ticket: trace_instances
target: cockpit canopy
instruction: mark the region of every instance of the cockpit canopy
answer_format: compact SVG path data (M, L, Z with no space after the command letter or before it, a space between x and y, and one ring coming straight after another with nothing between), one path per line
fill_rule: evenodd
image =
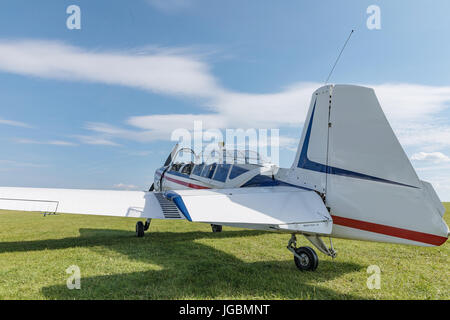
M225 183L226 181L234 179L251 170L265 166L270 166L271 164L256 152L251 150L228 150L224 148L203 151L197 155L191 148L181 148L176 152L171 165L170 171L174 171L201 179L209 179L213 182ZM191 160L186 161L186 153Z

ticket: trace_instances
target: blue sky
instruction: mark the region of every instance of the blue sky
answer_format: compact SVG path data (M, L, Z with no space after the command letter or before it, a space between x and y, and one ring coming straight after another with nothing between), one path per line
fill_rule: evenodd
M179 126L192 127L192 116L206 117L208 126L228 127L279 128L283 141L280 151L280 166L288 167L292 162L311 93L323 83L342 45L351 29L355 32L330 81L368 85L374 88L391 123L420 177L433 183L442 200L450 200L450 44L447 40L450 29L450 1L311 1L211 0L61 1L5 1L0 2L0 95L3 101L0 110L0 177L1 185L12 186L98 188L147 188L151 183L154 169L161 165L171 148L170 131ZM81 7L81 30L68 30L66 8L73 3ZM381 30L368 30L366 8L374 3L381 8Z

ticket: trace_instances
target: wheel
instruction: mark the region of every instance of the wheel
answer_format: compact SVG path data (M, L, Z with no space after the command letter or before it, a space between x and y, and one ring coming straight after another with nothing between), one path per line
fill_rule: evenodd
M136 224L136 236L139 237L143 237L144 235L144 225L142 221L138 221Z
M314 271L318 266L319 259L316 253L312 248L308 247L302 247L295 249L295 252L300 256L300 260L297 256L294 256L294 261L298 269L302 271Z
M219 225L211 224L212 230L212 232L221 232L222 230L222 225Z

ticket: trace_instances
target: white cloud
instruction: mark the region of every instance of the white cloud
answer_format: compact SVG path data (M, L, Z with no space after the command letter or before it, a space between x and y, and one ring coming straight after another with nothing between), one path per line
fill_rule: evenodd
M134 151L126 150L125 153L126 155L131 156L140 156L145 157L150 155L154 153L151 151L144 151L146 150L140 151Z
M48 141L47 143L52 145L63 146L75 146L78 145L72 142L65 141L59 140L50 140L52 141Z
M39 168L46 167L46 165L38 164L34 163L24 162L12 160L8 160L0 159L0 165L2 169L6 166L9 167L26 167Z
M298 127L302 125L305 119L312 93L321 84L313 83L302 83L290 87L278 93L268 94L252 94L234 93L223 90L206 108L214 112L194 115L190 114L174 114L139 116L129 118L124 122L135 129L126 130L104 124L91 124L88 129L109 134L116 137L145 142L157 140L169 140L171 132L178 128L192 129L195 120L202 120L204 129L219 128L234 128L238 127L249 128L263 128ZM402 145L410 147L421 147L426 150L450 147L450 126L447 118L440 118L440 113L448 108L450 100L450 87L434 87L404 84L388 86L369 86L374 88L385 112ZM427 92L429 100L425 99ZM416 95L412 92L421 93Z
M254 94L230 92L226 92L217 96L214 107L222 116L226 118L230 127L259 128L275 128L285 126L298 126L304 122L312 94L322 84L316 83L297 83L286 88L280 92L263 94Z
M424 167L416 168L417 171L421 179L430 182L433 186L439 197L441 201L447 202L450 201L450 166L447 162L447 164L443 164L437 165L436 164Z
M8 72L40 77L76 81L88 81L127 86L162 94L200 99L199 103L211 113L199 115L158 115L129 118L128 123L137 127L169 132L175 128L184 127L196 117L207 118L203 122L214 123L214 127L228 126L239 127L271 127L283 124L291 125L303 122L302 114L306 113L311 94L320 84L302 83L290 86L279 92L264 94L253 94L233 92L223 88L209 71L209 66L194 55L179 50L161 49L148 50L143 53L130 52L108 52L90 51L53 41L4 41L0 42L0 70Z
M449 157L444 154L440 152L429 152L431 153L423 152L418 152L420 153L416 153L411 156L411 160L422 161L430 161L434 163L437 163L450 162L450 157Z
M169 140L173 131L182 128L192 131L194 127L194 121L201 121L203 130L230 128L244 128L269 129L287 126L299 126L304 122L312 94L321 84L307 83L300 83L277 93L269 94L248 94L228 92L224 89L214 99L210 99L208 105L204 107L214 113L190 114L162 114L130 117L124 122L133 129L125 129L103 123L87 123L86 129L115 138L126 139L143 142L149 142L157 140ZM280 137L280 146L293 148L293 138Z
M72 142L71 142L60 140L41 141L29 139L18 138L13 140L17 143L26 144L37 144L46 145L65 146L74 146L78 145Z
M139 189L139 187L131 184L118 183L113 185L113 188L123 190L135 190Z
M446 176L448 177L435 177L430 179L429 182L432 184L439 196L441 201L448 202L450 201L450 177Z
M449 118L443 112L449 109L450 99L450 86L431 86L412 84L389 84L385 84L372 86L375 90L381 105L385 113L400 141L405 146L414 146L429 150L433 150L446 147L450 147L450 131Z
M31 40L15 41L8 41L2 40L0 44L0 70L8 72L40 77L76 81L87 81L127 86L165 94L190 96L207 98L218 94L220 90L213 77L209 74L208 66L193 55L184 55L178 54L172 50L156 49L145 54L140 54L131 52L104 52L84 50L76 47L53 41L35 41Z
M437 120L428 120L424 119L421 123L418 119L416 122L406 122L393 124L393 128L403 146L415 146L420 147L423 149L427 149L427 151L445 148L446 147L450 147L450 125L442 124L436 124Z
M137 116L126 119L124 125L116 126L104 123L88 123L85 128L96 134L77 136L81 143L118 146L114 139L125 139L146 142L158 140L169 140L171 132L178 128L192 129L194 120L199 119L203 120L204 129L215 128L274 128L300 126L304 122L311 95L322 84L316 83L299 83L288 86L278 92L259 94L232 91L221 86L219 81L211 74L209 65L201 59L200 55L190 54L187 50L164 48L144 48L144 50L112 51L87 50L53 41L33 41L29 40L15 41L0 40L0 70L18 74L71 81L86 81L126 86L144 90L155 93L192 99L193 102L204 108L205 112L198 114L165 114ZM450 147L450 128L448 116L444 111L448 109L450 101L450 86L430 86L402 83L387 83L367 86L373 87L390 122L403 145L410 147L419 147L425 152ZM26 125L26 124L3 119L4 124ZM156 5L163 3L167 5L172 3L164 1L149 1Z
M448 108L448 104L450 101L450 87L442 86L430 86L414 84L396 83L398 84L387 83L386 84L369 86L374 88L383 109L390 121L394 123L398 121L410 121L414 122L418 120L430 120L432 116Z
M151 130L169 133L174 129L179 128L192 128L195 121L202 121L203 129L222 128L228 126L226 119L219 114L166 114L164 115L159 115L139 116L131 117L126 121L128 124L141 129Z
M10 120L8 120L0 118L0 124L12 126L28 128L32 128L33 127L23 122L16 121Z
M115 146L120 146L120 144L114 142L107 138L99 136L94 136L78 135L73 136L78 139L82 144L96 145Z

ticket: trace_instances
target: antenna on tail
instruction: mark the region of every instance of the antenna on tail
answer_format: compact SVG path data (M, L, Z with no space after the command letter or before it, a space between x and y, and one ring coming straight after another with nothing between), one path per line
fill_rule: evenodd
M324 84L327 84L341 56L348 42L354 31L355 30L351 30L351 31L340 52L329 74Z

